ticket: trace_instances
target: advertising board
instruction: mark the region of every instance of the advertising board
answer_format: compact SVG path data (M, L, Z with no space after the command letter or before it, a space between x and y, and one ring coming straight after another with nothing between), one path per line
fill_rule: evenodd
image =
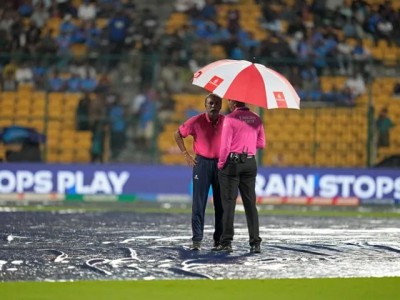
M150 201L190 201L192 171L189 167L183 166L108 164L101 165L97 164L90 165L84 164L36 164L3 163L0 169L0 194L2 199L7 195L52 195L56 198L76 198L81 195L86 195L88 199L96 199L96 195L101 196L109 195L109 199L138 199ZM397 204L400 200L400 171L393 169L362 169L330 168L259 168L256 184L256 192L259 203L286 204L350 205L365 204Z

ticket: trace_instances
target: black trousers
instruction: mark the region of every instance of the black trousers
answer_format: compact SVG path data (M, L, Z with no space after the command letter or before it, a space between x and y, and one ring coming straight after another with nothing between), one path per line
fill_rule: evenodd
M259 236L259 224L258 213L256 203L255 185L257 172L257 165L255 157L245 159L245 162L236 162L228 161L224 167L219 173L219 178L221 189L221 195L223 210L223 232L220 240L221 244L229 244L233 240L234 232L234 216L237 196L239 190L245 210L246 217L249 236L249 245L259 244L262 240Z
M210 159L197 155L196 158L197 163L193 170L193 192L192 215L192 241L201 241L203 237L205 217L205 213L210 187L212 187L213 195L213 200L215 215L214 226L215 224L215 230L213 236L214 241L219 241L222 233L222 220L223 210L221 202L220 187L218 178L217 159Z

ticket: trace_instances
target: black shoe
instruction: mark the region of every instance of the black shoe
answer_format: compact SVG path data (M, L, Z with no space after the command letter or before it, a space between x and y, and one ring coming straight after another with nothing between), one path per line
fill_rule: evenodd
M212 251L217 251L232 252L233 250L231 246L231 244L219 244L218 246L212 249Z
M254 244L256 245L251 245L250 248L250 253L261 253L261 251L260 244Z
M213 251L219 251L217 249L220 244L220 242L215 240L214 239L214 243L212 248L210 249Z
M191 250L195 251L199 251L201 248L201 241L193 241L193 243L191 249Z

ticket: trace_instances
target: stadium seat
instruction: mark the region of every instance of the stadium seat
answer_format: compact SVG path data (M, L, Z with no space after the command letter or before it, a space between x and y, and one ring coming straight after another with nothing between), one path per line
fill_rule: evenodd
M50 30L52 30L52 37L55 38L59 35L59 31L60 25L62 21L59 17L52 17L50 18L49 18L46 24L46 28L42 32L43 35Z
M60 144L59 146L60 150L64 151L65 150L74 150L78 148L77 145L76 141L74 140L69 139L64 136L60 140Z
M0 117L4 118L8 118L7 119L14 116L14 106L8 105L6 106L3 104L0 111Z
M220 45L213 45L210 49L211 54L214 58L215 59L221 59L226 57L225 49Z
M58 157L59 157L58 153L54 152L47 152L46 157L46 161L51 163L55 163L59 162Z
M63 149L63 150L58 156L58 161L61 163L70 163L74 161L74 152L73 150L71 151L72 148L67 149L69 150L65 149Z
M92 131L86 130L88 131L75 131L75 136L76 134L77 139L82 140L87 140L91 141L92 139L92 135L93 135Z
M13 124L17 126L30 127L30 122L27 118L23 117L25 118L20 118L16 117L15 119L14 117L14 120Z
M160 158L160 162L163 164L170 164L168 165L178 164L182 165L186 164L186 162L184 156L180 154L162 154Z
M53 135L48 132L47 137L47 146L48 150L54 151L58 150L59 145L60 141L59 137Z
M37 103L41 102L45 103L47 96L45 92L37 91L33 93L32 96L33 101Z
M85 44L75 43L71 45L70 50L72 55L76 58L81 58L87 54L88 49L86 45Z
M32 83L19 83L18 86L18 92L27 92L32 93L32 92L34 89L34 84Z
M91 161L91 158L90 149L85 149L87 150L81 149L80 149L75 152L74 161L81 163L87 163Z
M8 118L4 116L0 115L0 127L6 127L12 125L12 118Z
M65 101L65 105L70 108L74 108L78 105L80 98L81 100L82 95L81 93L65 93L64 96Z
M58 105L63 106L64 102L64 93L60 92L51 92L49 93L48 94L48 103L49 107L51 105L60 104Z
M96 27L100 29L102 29L107 26L108 22L108 19L106 18L96 18Z
M30 115L31 117L31 112L29 108L30 107L20 107L16 109L15 114L15 118L18 119L27 119Z
M187 24L188 24L188 17L185 13L175 12L173 13L172 13L166 23L166 32L170 34L174 33L176 30Z
M60 118L62 116L64 111L61 105L62 104L56 103L51 103L53 104L49 104L48 109L48 115L51 117Z
M43 133L45 128L45 123L43 119L35 119L31 118L30 122L30 126L34 128L38 131Z
M6 151L4 146L1 142L0 144L0 162L5 161L6 157L5 152Z

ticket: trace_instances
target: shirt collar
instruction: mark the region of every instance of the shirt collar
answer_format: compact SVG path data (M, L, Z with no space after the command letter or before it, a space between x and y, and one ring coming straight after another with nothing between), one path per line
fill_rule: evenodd
M249 109L249 108L245 106L246 107L239 107L235 108L235 112L237 110L248 111Z
M205 113L205 115L207 122L211 123L212 125L212 121L209 116L208 113ZM221 113L220 115L219 113L218 118L215 124L213 125L218 125L219 122L221 118Z

